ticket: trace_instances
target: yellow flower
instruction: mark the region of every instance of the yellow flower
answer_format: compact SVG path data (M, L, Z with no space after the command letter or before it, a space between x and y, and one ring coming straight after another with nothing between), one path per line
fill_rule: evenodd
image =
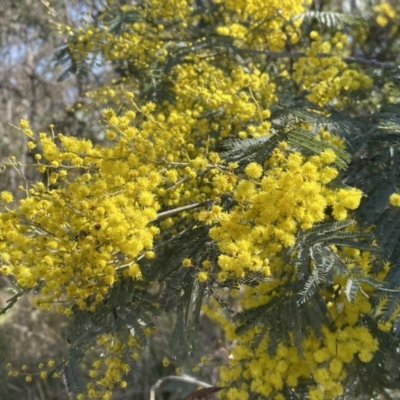
M142 278L142 274L140 268L138 264L134 263L135 264L130 265L128 269L126 270L125 271L125 275L129 276L133 278L141 280L140 279Z
M193 264L192 263L190 258L184 258L182 261L182 266L185 267L189 267Z
M21 119L20 121L20 125L21 129L27 129L29 126L29 121L25 120L26 119Z
M389 21L386 17L382 15L378 15L376 18L376 21L379 26L384 27L386 26Z
M8 191L2 191L1 193L1 197L2 201L6 202L4 203L9 203L13 201L13 195Z
M249 178L253 178L255 179L259 178L262 174L263 170L262 166L254 162L248 164L245 169L245 172Z
M228 278L228 273L226 271L222 271L218 273L218 280L223 282L224 281Z
M94 370L92 370L89 372L89 376L93 378L97 377L98 376L98 372Z
M314 359L319 363L321 363L327 361L330 357L330 353L328 349L327 348L323 348L318 350L314 353Z
M166 367L170 364L170 362L167 357L164 357L162 361L163 366Z
M313 375L316 382L322 385L326 384L330 379L330 375L328 370L323 368L320 368L315 371Z
M198 281L201 282L206 282L208 278L208 273L204 271L202 271L198 273Z
M349 209L353 210L357 208L359 205L361 200L362 194L361 190L360 190L356 188L353 188L349 189L340 189L338 192L338 199L340 206Z
M30 141L28 141L27 146L29 150L31 150L35 148L36 146L36 144L34 142Z
M309 390L309 396L310 400L322 400L324 397L324 393L319 388L315 387L311 387Z
M114 131L108 130L107 129L106 134L107 139L112 140L114 140L116 137L116 133Z
M336 358L330 362L329 369L331 373L334 377L338 377L340 374L342 370L343 363L339 360Z
M389 201L392 206L396 207L400 207L400 194L396 193L394 193L389 197Z
M148 259L154 259L155 257L155 252L153 251L148 251L145 253L145 257Z
M144 115L148 115L155 110L156 106L153 102L149 102L143 106L141 110L141 111L143 114Z
M373 357L373 353L368 351L361 351L358 355L360 360L365 363L369 362L371 361Z
M327 164L331 164L332 163L336 160L336 153L331 149L325 149L320 155L321 161Z
M115 113L113 109L109 108L103 110L103 116L106 120L110 120L111 118L115 116Z
M228 36L230 34L230 30L229 27L223 26L221 26L217 28L217 33L224 36Z

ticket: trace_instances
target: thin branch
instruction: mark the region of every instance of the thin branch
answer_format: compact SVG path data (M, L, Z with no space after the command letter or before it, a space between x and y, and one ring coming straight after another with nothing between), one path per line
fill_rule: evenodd
M151 386L150 391L150 400L155 400L155 392L161 385L164 381L170 380L174 380L187 382L199 385L204 387L206 388L214 386L212 385L202 381L200 381L192 377L184 375L185 376L169 376L159 379L156 383Z
M400 65L394 62L382 62L372 59L367 59L351 57L342 57L343 60L348 63L356 63L360 64L373 66L378 68L389 69L396 69L396 68L400 69Z
M204 201L206 202L195 203L180 207L162 212L158 214L156 218L149 222L155 222L159 220L179 213L185 211L197 208L203 206L211 205L214 201Z
M261 50L240 49L234 46L230 46L233 50L239 53L254 54L266 55L271 59L288 58L297 59L303 57L307 57L307 54L304 52L273 52ZM389 69L393 69L400 68L400 64L393 62L381 62L377 60L373 59L368 59L353 57L339 57L344 61L348 63L356 63L364 65L373 66L378 68ZM323 58L337 56L333 54L325 54L321 53L316 56Z

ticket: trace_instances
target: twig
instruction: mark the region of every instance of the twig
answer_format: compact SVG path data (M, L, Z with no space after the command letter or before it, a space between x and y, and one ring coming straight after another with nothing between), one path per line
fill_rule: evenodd
M162 212L157 214L157 217L151 221L149 222L155 222L159 220L179 213L185 211L203 206L209 205L213 203L213 201L206 201L204 202L196 203L180 207Z
M239 53L257 54L264 55L272 59L284 58L288 58L297 59L303 57L307 57L307 54L304 52L274 52L259 50L242 49L232 46L233 49ZM373 66L378 68L389 69L393 69L400 68L400 64L393 62L381 62L377 60L373 59L368 59L353 57L339 57L344 61L348 63L356 63L360 64ZM320 53L315 56L323 58L337 56L333 54L328 54Z
M170 380L174 380L187 382L199 385L204 387L206 388L214 386L212 385L202 381L200 381L194 378L189 376L184 375L182 376L169 376L159 379L156 383L151 386L150 391L150 400L155 400L155 392L161 385L164 381Z

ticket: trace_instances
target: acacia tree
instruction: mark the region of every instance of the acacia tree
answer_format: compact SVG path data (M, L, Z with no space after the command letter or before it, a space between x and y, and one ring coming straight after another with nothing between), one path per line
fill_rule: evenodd
M399 44L396 9L386 1L356 17L309 7L301 1L205 1L173 0L117 5L110 0L100 12L90 14L79 28L59 25L68 38L56 56L69 65L61 77L94 70L102 63L112 77L109 84L89 88L88 97L108 107L102 112L106 142L99 144L57 132L51 125L48 133L34 133L26 119L19 124L44 180L19 187L26 196L14 207L6 205L14 199L10 192L2 192L1 236L2 272L15 282L15 293L5 311L27 292L35 291L34 305L45 310L54 308L74 321L69 337L71 351L67 358L41 375L65 376L76 398L110 398L116 387L127 387L126 373L135 367L149 335L155 335L154 322L162 313L175 313L176 358L190 354L201 311L223 328L228 341L234 342L228 362L220 368L220 384L229 388L221 394L229 399L288 398L326 399L363 394L387 396L398 380L399 212L397 138L399 128L397 99L398 67L393 55ZM101 349L88 375L92 378L87 384L78 365L94 345ZM4 164L18 172L27 167L11 157ZM370 44L380 34L379 48Z

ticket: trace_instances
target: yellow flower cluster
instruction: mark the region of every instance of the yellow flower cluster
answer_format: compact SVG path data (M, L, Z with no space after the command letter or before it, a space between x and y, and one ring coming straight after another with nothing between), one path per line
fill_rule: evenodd
M339 136L334 135L324 128L319 128L319 132L316 136L317 139L324 141L331 144L340 149L344 149L346 148L344 140Z
M199 266L190 258L181 259L181 267L191 270L199 283L204 284L218 271L218 281L224 281L230 276L242 278L252 271L279 278L245 291L238 304L245 309L268 303L280 293L283 273L288 267L282 259L282 251L294 245L298 232L325 220L327 207L331 207L333 220L342 221L359 205L362 192L354 188L334 188L328 185L338 176L335 151L326 150L318 155L306 157L290 150L283 141L262 164L249 163L240 175L235 173L236 163L225 164L216 151L222 139L229 137L254 138L271 134L270 110L279 100L277 82L293 79L315 104L340 106L347 101L345 92L370 86L370 79L348 65L341 59L348 38L339 32L326 42L316 31L311 31L312 47L294 65L292 77L284 61L280 66L280 78L274 77L271 69L265 67L266 51L280 52L289 44L298 44L301 35L299 15L305 10L303 0L214 0L217 5L210 14L200 15L193 0L155 0L136 6L121 6L120 16L134 16L131 22L124 21L120 34L115 34L104 12L97 26L84 26L75 30L68 26L59 29L69 36L68 47L74 60L83 57L103 60L137 72L145 71L156 76L170 56L178 60L163 78L173 94L174 101L148 102L140 107L133 101L142 84L133 73L92 92L92 97L100 103L123 102L120 115L108 107L103 112L106 143L101 145L61 134L34 134L26 120L20 120L20 129L29 139L28 150L38 149L35 166L43 175L43 181L22 189L26 196L15 209L9 210L14 195L4 190L0 195L0 273L12 275L22 288L40 288L34 305L47 309L55 305L59 312L70 315L75 307L94 312L121 276L141 280L145 274L139 265L141 259L153 260L156 256L155 244L165 232L172 236L193 223L211 225L210 236L219 248L218 268L207 259ZM344 278L335 278L339 295L332 299L329 293L324 293L328 309L335 323L334 327L323 327L322 341L312 335L303 341L304 359L294 346L279 345L275 356L267 355L268 334L257 350L249 345L260 331L257 326L238 338L228 365L221 370L222 385L235 381L248 382L227 391L228 399L247 400L249 390L264 396L282 400L283 385L294 387L303 379L312 379L315 385L309 392L311 400L342 395L347 366L356 358L368 363L377 347L377 342L366 329L358 324L359 316L371 311L369 300L358 293L355 303L347 303L343 290ZM124 377L129 369L122 356L128 350L135 361L139 357L137 340L131 335L125 344L114 333L97 338L107 356L95 362L89 374L94 380L78 398L110 398L115 385L125 386ZM208 37L191 35L192 29L201 24L214 25L216 38L229 37L240 51L236 62L226 47L210 46ZM226 320L215 306L205 308L206 313L224 326L228 338L234 341L236 325ZM367 272L370 265L369 254L349 249L342 252ZM343 141L321 128L319 138L342 148ZM221 204L222 195L230 195L236 204L226 211ZM206 204L199 212L173 211L187 205L202 206ZM253 52L265 61L249 62L244 59ZM390 10L383 3L378 11L390 17ZM18 170L20 166L13 158L8 163ZM399 200L393 195L390 202L396 206Z
M159 209L217 199L220 194L230 192L238 179L222 162L216 153L201 149L202 153L191 144L185 145L185 136L189 133L180 114L171 112L169 120L161 113L156 114L154 103L148 103L139 108L133 101L133 94L129 92L124 97L131 100L131 107L119 116L110 108L103 111L108 144L94 146L90 141L69 136L40 133L37 138L30 130L29 135L42 151L35 155L37 170L45 175L44 182L33 183L30 188L24 189L26 196L15 210L8 210L5 205L13 201L13 195L5 190L0 196L5 210L0 216L1 273L14 276L18 284L24 288L41 287L34 306L48 309L57 303L56 310L69 316L75 304L82 310L95 311L98 304L104 300L110 288L122 275L139 280L143 277L138 262L141 258L151 259L155 257L153 242L160 229L169 229L175 222L174 216L162 220L157 228L154 224ZM199 271L198 282L207 282L207 271ZM21 121L21 130L26 134L29 127L28 121ZM21 166L11 157L8 163L17 169ZM189 259L183 262L184 267L192 265Z
M262 72L257 68L247 71L241 66L235 66L229 75L224 71L194 57L194 63L189 65L177 65L176 70L176 87L177 103L174 108L170 104L168 112L172 117L176 112L176 108L185 112L185 120L188 132L193 131L197 138L211 136L211 143L217 138L222 138L241 130L242 125L255 120L257 124L250 124L239 136L243 138L249 136L255 137L269 134L270 123L266 120L271 116L268 107L276 100L275 91L275 85L271 82L268 74ZM208 114L215 115L207 119L201 117Z
M263 328L257 326L238 336L234 331L238 326L222 313L220 306L215 300L202 308L205 314L224 328L227 339L236 343L231 352L228 365L221 368L220 379L220 386L229 386L236 382L244 382L238 387L227 392L227 399L248 399L248 391L267 397L281 396L284 388L295 387L302 381L314 382L309 387L309 395L312 400L332 399L342 395L348 367L357 358L362 362L369 363L378 347L378 342L367 328L359 323L361 316L369 313L372 309L369 299L363 294L359 293L354 303L348 303L341 285L344 283L343 277L336 277L336 296L326 293L326 302L334 325L322 327L322 338L311 334L302 340L302 354L299 353L294 341L294 332L289 333L290 343L278 342L275 354L271 355L266 350L271 340L267 334L256 349L252 345ZM252 308L268 303L279 296L285 296L284 280L275 279L270 282L262 283L256 288L246 287L239 299L238 306L244 309ZM354 249L347 249L343 256L353 256L356 264L360 263L368 270L371 259L368 253L362 253ZM291 269L280 258L273 261L275 276L280 276ZM363 288L368 294L371 290L366 284Z
M227 25L218 26L216 30L219 35L238 38L236 45L242 48L251 48L276 51L284 49L287 39L294 43L299 41L301 20L293 18L305 10L303 1L295 0L262 2L237 0L219 1L220 7L212 13L204 15L192 12L194 6L192 1L176 0L167 3L159 1L147 3L140 8L138 21L124 24L124 28L117 36L106 26L84 26L74 31L69 26L64 29L71 38L68 43L69 51L77 57L86 57L95 58L100 55L104 61L120 62L122 68L133 68L139 71L147 68L151 76L152 66L161 66L171 54L173 58L182 49L185 55L169 74L176 94L185 96L172 108L187 113L188 130L192 126L191 121L208 112L216 110L222 105L229 113L214 121L213 131L221 131L227 135L230 121L229 114L233 114L236 124L242 115L246 122L255 112L254 100L248 101L250 94L245 92L251 87L255 99L265 104L276 99L274 95L275 84L269 80L268 74L260 72L261 65L252 65L248 68L233 64L228 66L223 62L223 72L214 60L220 59L221 54L216 54L206 45L208 38L204 36L193 38L187 28L202 23L213 23L218 25L222 18ZM116 80L89 93L97 101L103 103L111 100L114 102L122 96L122 85L116 85ZM133 90L137 90L142 82L138 82L134 75L121 77L119 82ZM139 11L133 6L122 6L121 14ZM243 26L243 21L249 18L256 29L248 29L248 22ZM232 69L231 77L225 72ZM193 49L187 55L186 49ZM205 50L195 51L196 47ZM184 103L188 97L190 103ZM175 39L179 40L178 47Z
M368 88L372 83L372 79L355 69L348 66L346 62L341 59L342 51L347 42L347 36L339 32L329 41L325 40L315 31L311 31L310 36L313 41L310 47L306 52L306 56L300 58L294 65L294 71L293 78L297 83L301 85L301 89L308 92L307 97L309 100L321 106L330 103L339 108L349 100L343 92L350 91L355 91L362 88ZM335 48L332 52L332 44Z
M229 17L230 24L218 27L217 32L221 35L237 38L236 44L240 45L244 44L257 47L267 48L272 51L281 51L289 39L291 43L298 43L300 34L299 28L301 21L298 19L293 21L293 18L305 11L304 4L310 4L310 1L288 0L283 1L277 0L271 0L264 2L257 0L226 0L217 2L224 6L224 15ZM253 28L249 30L247 22L250 22ZM244 20L247 24L242 24Z
M32 373L28 371L28 366L23 364L21 368L22 372L19 371L13 367L11 363L7 363L8 375L13 377L17 377L21 375L25 376L25 381L29 383L32 382L34 376L38 376L42 379L47 379L48 375L48 371L44 370L45 366L50 369L54 368L55 364L55 360L49 360L46 366L43 362L38 365L38 372ZM56 372L52 375L56 378L60 378L61 374Z
M134 279L141 279L142 273L136 261L152 249L154 235L158 234L159 229L149 223L155 219L160 206L157 200L157 192L164 183L163 174L155 166L154 160L159 159L153 144L148 140L149 130L139 130L129 125L135 113L130 111L119 117L108 109L103 114L108 126L108 134L114 138L114 147L93 146L91 142L59 134L56 138L41 132L37 141L41 148L43 156L36 154L37 169L45 175L47 183L38 182L26 191L26 198L21 200L17 209L0 214L0 245L2 256L3 271L12 274L21 287L29 288L40 286L40 294L35 300L35 305L44 308L50 308L54 302L58 302L57 310L70 315L72 305L77 304L82 310L87 308L87 299L91 296L91 311L102 300L121 273ZM2 192L2 200L7 203L13 199L9 192ZM16 168L17 164L10 160Z
M239 335L235 332L239 325L223 312L221 305L214 300L203 306L204 313L224 328L227 340L236 342L230 353L228 365L221 368L220 379L220 386L230 386L237 382L242 382L227 393L227 399L248 399L249 391L263 396L280 399L285 388L294 388L302 382L311 382L308 388L310 400L332 399L342 395L347 376L347 370L353 368L352 363L357 359L365 363L370 362L378 348L378 341L361 321L362 317L372 312L373 308L369 297L374 289L366 284L362 284L362 291L358 292L353 303L348 301L344 290L348 277L347 275L334 276L333 290L320 289L320 293L325 300L332 324L321 328L323 337L316 337L313 333L303 339L301 344L302 354L299 354L294 338L295 332L289 332L289 344L282 341L277 344L275 353L270 355L267 349L272 339L267 333L257 347L253 345L264 326L257 325L248 330L243 334ZM256 287L245 287L239 296L234 296L238 308L246 310L268 304L278 298L284 299L287 294L286 283L288 276L294 276L291 272L293 267L287 264L279 256L270 262L274 278ZM373 257L369 252L346 247L339 250L333 245L333 249L346 265L349 273L360 267L366 273L370 275ZM394 317L387 323L378 325L382 331L389 331ZM377 278L383 280L389 268L387 263ZM275 321L277 326L272 325L272 329L279 330L279 321Z
M87 371L88 375L91 379L87 385L87 392L78 394L77 393L76 400L94 399L111 400L115 387L125 388L128 384L125 379L130 369L130 364L134 364L139 357L137 350L139 346L133 334L126 335L123 342L114 334L103 334L98 337L98 346L106 356L99 358L92 362L91 368ZM145 336L151 334L151 329L147 328L144 331ZM126 358L127 352L131 354L131 360ZM49 367L54 367L54 362L48 364Z
M218 262L222 271L220 277L227 277L226 272L242 277L248 271L263 271L266 275L270 274L269 262L273 259L285 248L292 246L295 242L295 235L301 229L309 229L315 224L324 220L326 207L331 206L333 217L338 221L345 220L349 211L357 208L361 199L361 191L354 188L332 189L325 186L337 176L338 170L331 165L337 158L333 150L325 150L320 154L307 159L297 152L291 153L276 149L267 163L268 168L262 176L262 166L254 163L249 164L245 170L251 180L243 179L237 182L232 194L238 204L229 212L225 213L214 207L210 210L201 212L197 218L208 223L217 223L210 229L210 237L218 244L221 254Z
M111 400L113 393L113 389L117 386L124 388L128 385L125 379L130 369L129 363L125 361L127 352L131 354L132 361L138 359L138 353L134 350L138 348L138 344L133 334L128 334L128 341L122 341L114 334L103 335L98 338L99 344L107 356L96 360L92 363L92 367L89 371L89 377L93 379L87 385L87 394L78 394L77 399L94 399ZM150 329L146 329L145 333L150 335Z
M388 2L382 2L382 3L375 6L373 10L377 13L376 20L377 24L381 26L381 27L385 27L391 19L392 20L396 18L396 12L393 8L391 4Z

